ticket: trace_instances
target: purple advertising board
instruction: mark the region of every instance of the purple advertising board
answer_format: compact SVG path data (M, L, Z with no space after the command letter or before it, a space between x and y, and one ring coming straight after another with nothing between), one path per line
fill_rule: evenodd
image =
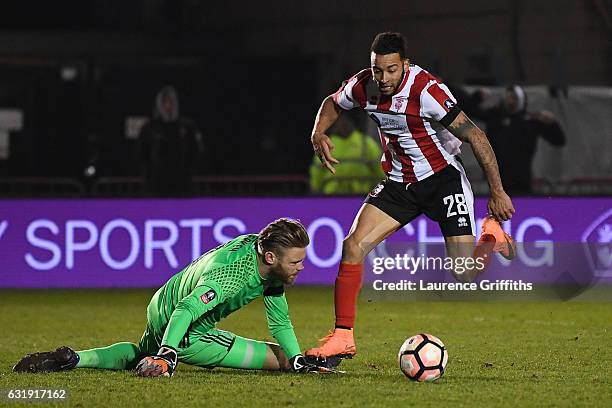
M358 198L204 198L194 199L74 200L0 200L0 288L105 287L153 287L161 285L173 274L203 252L240 234L257 232L269 222L280 217L299 218L307 228L312 241L307 251L306 268L297 280L298 284L333 284L340 259L342 242L362 201ZM519 242L549 242L579 245L585 264L595 276L608 279L612 276L612 198L519 198L514 200L517 211L513 219L503 225ZM438 225L421 216L388 238L387 244L407 242L443 242ZM477 217L486 213L486 199L477 199L474 207ZM528 256L520 262L529 264Z

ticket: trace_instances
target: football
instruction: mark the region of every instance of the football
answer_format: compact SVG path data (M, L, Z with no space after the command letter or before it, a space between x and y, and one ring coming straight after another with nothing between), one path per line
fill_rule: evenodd
M448 360L448 353L442 341L438 338L430 334L422 333L413 336L404 341L398 353L398 362L401 370L409 379L420 382L427 381L433 381L441 377L444 373Z

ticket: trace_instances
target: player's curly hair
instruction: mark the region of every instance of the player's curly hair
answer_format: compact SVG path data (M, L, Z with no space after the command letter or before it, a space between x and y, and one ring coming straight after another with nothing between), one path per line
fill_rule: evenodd
M300 248L304 248L308 246L310 242L308 235L304 227L299 221L286 218L280 218L267 225L259 234L257 240L257 247L260 254L270 251L277 254L282 253L283 249L291 248L295 247Z
M406 59L407 51L406 41L402 34L398 32L385 32L377 34L372 43L370 51L382 55L397 53L399 53L401 59Z

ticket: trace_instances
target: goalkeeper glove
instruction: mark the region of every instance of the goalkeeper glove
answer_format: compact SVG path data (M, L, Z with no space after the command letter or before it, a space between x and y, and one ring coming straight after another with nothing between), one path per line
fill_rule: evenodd
M161 376L168 377L172 376L177 364L178 356L176 350L168 346L162 346L159 350L156 356L151 356L143 358L138 364L135 370L137 375L144 377L157 377Z

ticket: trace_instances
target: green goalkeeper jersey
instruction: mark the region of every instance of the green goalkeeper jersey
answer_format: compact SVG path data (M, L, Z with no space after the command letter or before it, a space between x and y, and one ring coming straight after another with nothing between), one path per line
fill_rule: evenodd
M203 336L223 318L263 295L269 329L289 358L301 353L288 313L288 307L282 282L263 279L259 273L255 246L257 238L256 233L240 236L202 255L173 277L155 293L147 309L148 322L160 344L178 348L185 348Z

